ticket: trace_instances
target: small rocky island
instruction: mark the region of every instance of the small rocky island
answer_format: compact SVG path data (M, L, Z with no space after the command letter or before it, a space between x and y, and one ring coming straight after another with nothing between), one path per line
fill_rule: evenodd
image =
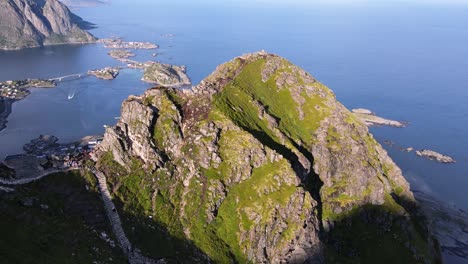
M132 60L126 60L124 61L128 64L126 65L128 68L135 69L146 69L150 67L156 63L156 62L153 61L141 62L136 61Z
M98 78L106 80L111 80L115 79L118 75L120 70L116 67L107 67L103 69L93 70L88 71L88 75L92 75Z
M390 147L396 148L403 152L410 153L414 151L417 156L426 158L427 159L439 162L440 163L456 163L455 159L447 155L442 154L432 150L426 149L419 150L413 151L416 149L413 147L406 147L397 145L396 143L390 140L383 140L382 143Z
M352 112L363 122L368 126L379 125L385 125L395 127L405 127L405 124L401 122L393 120L391 120L376 116L373 112L367 109L363 109L361 108L359 109L353 109Z
M155 62L151 65L145 68L142 80L146 82L161 85L168 86L172 87L177 86L191 85L191 82L189 78L186 73L186 66L176 66L168 64L164 64Z
M416 155L421 156L419 157L424 157L428 159L437 161L441 163L454 163L456 162L452 157L436 152L432 150L424 149L425 150L420 150L416 151Z
M127 50L121 49L114 49L116 50L111 50L108 54L113 58L118 60L123 61L131 57L137 56L135 54Z

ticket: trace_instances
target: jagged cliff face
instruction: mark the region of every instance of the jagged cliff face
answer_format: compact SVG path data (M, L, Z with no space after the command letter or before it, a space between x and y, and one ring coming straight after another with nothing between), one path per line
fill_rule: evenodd
M0 49L18 49L45 45L75 43L86 43L93 42L97 39L84 30L91 25L75 15L63 4L56 0L2 0L0 3Z
M408 210L415 201L399 169L367 130L346 108L336 101L334 94L302 69L277 56L261 52L242 56L218 67L215 72L191 90L178 90L163 88L150 89L142 96L132 96L123 103L121 118L115 127L107 128L104 140L96 153L97 167L109 176L115 197L122 201L124 210L130 214L148 216L165 228L170 235L190 241L214 262L301 263L372 261L374 245L372 240L367 239L371 253L361 252L355 242L362 235L378 240L386 231L385 242L399 244L389 255L401 254L403 261L433 262L432 241L425 232L424 224L416 221ZM360 222L376 227L376 233L360 233ZM339 230L343 228L357 232L356 237L348 237Z

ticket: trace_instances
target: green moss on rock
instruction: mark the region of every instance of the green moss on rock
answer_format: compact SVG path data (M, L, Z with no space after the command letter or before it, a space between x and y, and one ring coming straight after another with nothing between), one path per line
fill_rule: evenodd
M302 70L282 58L264 53L244 55L221 66L201 84L189 92L161 88L149 90L144 96L132 99L151 110L154 115L141 123L135 115L121 122L108 138L119 136L110 149L127 148L126 166L118 165L106 149L101 153L98 163L109 178L115 198L126 215L125 228L136 245L150 255L160 256L164 253L151 243L151 237L162 243L162 231L171 237L166 255L174 256L174 252L185 252L192 259L209 259L217 263L238 263L289 262L296 258L323 260L322 248L325 247L325 256L329 262L375 263L378 254L382 254L384 261L400 261L406 263L423 260L435 262L429 250L431 246L426 234L417 226L423 223L410 215L406 205L413 202L409 187L398 169L368 131L366 127L338 102L331 91ZM156 166L148 166L148 156L154 157ZM364 218L370 220L363 225L359 220ZM194 246L197 250L186 250Z

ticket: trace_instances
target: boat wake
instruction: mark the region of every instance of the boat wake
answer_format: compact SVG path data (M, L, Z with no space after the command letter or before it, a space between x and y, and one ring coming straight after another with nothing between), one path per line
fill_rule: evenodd
M69 91L68 95L67 99L68 97L68 100L70 100L74 98L75 96L75 90L70 90L72 91Z

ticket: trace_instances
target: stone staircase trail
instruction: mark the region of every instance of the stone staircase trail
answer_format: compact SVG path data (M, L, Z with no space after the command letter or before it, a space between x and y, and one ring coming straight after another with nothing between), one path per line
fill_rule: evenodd
M101 172L96 170L94 167L89 170L94 174L98 181L98 187L100 191L104 205L106 213L111 224L113 232L120 246L124 253L128 258L130 264L146 264L161 263L165 263L164 260L157 261L146 257L142 255L138 249L133 247L131 243L125 234L121 222L119 215L112 200L107 184L107 180L105 175Z
M105 210L111 225L114 234L122 250L127 257L130 264L159 264L166 263L165 259L156 260L143 256L138 248L134 248L124 232L119 215L112 200L112 198L108 188L106 176L101 172L92 167L90 170L95 176L98 182L98 186L104 205ZM79 168L63 170L49 170L38 176L32 178L16 179L14 180L0 179L0 185L12 186L19 185L24 185L41 179L53 173L75 170ZM14 190L11 188L0 186L0 191L9 192Z

